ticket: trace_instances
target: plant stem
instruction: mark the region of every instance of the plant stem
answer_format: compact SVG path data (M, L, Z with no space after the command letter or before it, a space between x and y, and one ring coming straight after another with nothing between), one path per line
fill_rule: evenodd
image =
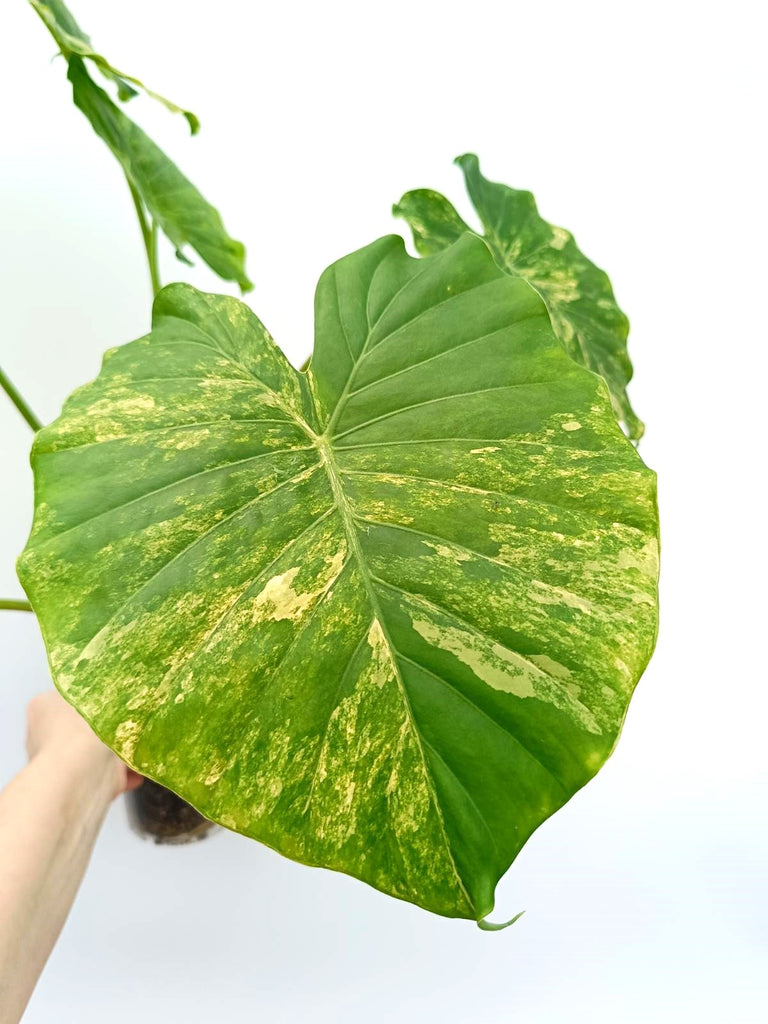
M19 611L32 612L32 608L29 602L25 600L15 599L0 599L0 610L14 610Z
M158 234L157 223L153 217L151 225L151 249L149 255L149 264L150 274L153 292L153 297L158 293L162 286L159 274L158 262L157 241Z
M126 174L126 179L137 215L147 258L153 295L156 296L161 287L157 262L157 224L152 218L151 225L148 223L141 197L128 176Z
M23 417L34 431L38 431L42 428L42 424L32 411L16 388L9 379L1 367L0 370L0 384Z

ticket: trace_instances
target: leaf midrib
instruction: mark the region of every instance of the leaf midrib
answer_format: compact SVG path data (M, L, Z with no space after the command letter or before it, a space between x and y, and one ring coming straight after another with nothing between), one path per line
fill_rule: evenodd
M322 463L328 476L335 504L342 522L350 549L356 559L369 603L389 649L394 676L399 689L411 731L417 745L424 772L425 780L443 837L446 852L462 896L471 912L476 914L476 909L457 867L454 857L423 744L399 666L399 653L389 633L375 586L361 547L358 531L341 479L341 472L335 461L332 448L325 435L317 437L315 443L320 453Z
M412 282L412 278L403 284L388 301L372 324L369 315L370 284L366 304L366 338L358 356L353 362L349 376L322 434L315 434L305 423L301 424L318 450L329 480L333 497L341 519L350 549L359 567L362 580L374 617L378 622L388 648L395 678L399 689L411 731L418 748L427 787L443 837L446 853L456 879L459 890L468 908L474 914L478 913L458 869L449 840L441 807L438 800L432 775L399 666L399 653L389 633L372 577L361 548L358 530L342 482L340 469L335 460L332 444L334 427L350 393L354 377L367 354L375 329L401 293ZM344 326L339 317L346 346L352 355ZM338 281L334 281L338 304ZM379 341L386 340L391 333Z

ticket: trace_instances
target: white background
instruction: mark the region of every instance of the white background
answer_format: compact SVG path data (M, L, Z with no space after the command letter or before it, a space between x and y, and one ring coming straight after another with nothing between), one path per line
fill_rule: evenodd
M412 186L441 188L470 217L453 156L474 149L488 177L534 191L545 217L572 230L586 253L607 268L632 323L633 402L649 426L641 454L659 473L663 539L662 628L657 652L636 694L618 750L597 779L534 835L498 890L497 918L528 910L518 925L498 935L434 917L339 875L301 867L246 839L224 832L192 848L155 848L129 833L122 804L113 807L72 915L27 1012L28 1024L171 1022L519 1022L523 1024L766 1021L768 953L765 612L766 202L764 53L754 3L723 3L421 2L285 4L135 0L129 5L77 0L76 16L111 60L199 113L204 129L191 141L183 123L141 99L131 109L221 211L231 232L248 243L255 290L249 300L291 358L300 362L311 348L313 284L328 262L394 229L389 205ZM19 0L4 6L2 165L0 171L2 362L44 421L54 417L68 391L96 374L102 350L146 332L149 313L148 281L132 209L118 167L70 102L64 66L33 11ZM1 613L0 783L23 765L24 703L50 680L33 616ZM1 402L0 595L20 596L12 565L25 540L31 516L30 432L12 407ZM185 269L166 251L163 276L224 290L205 268Z

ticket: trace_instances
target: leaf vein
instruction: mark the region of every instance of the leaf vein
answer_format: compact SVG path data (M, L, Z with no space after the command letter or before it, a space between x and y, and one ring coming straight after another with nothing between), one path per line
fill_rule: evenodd
M272 455L287 454L300 451L311 451L313 446L298 449L281 449L273 450L232 462L228 462L185 476L153 490L145 493L119 505L113 506L58 533L41 542L41 546L51 543L79 528L114 512L118 512L134 504L184 483L218 471L246 464ZM290 482L297 478L294 477L284 483ZM306 472L308 466L301 472ZM269 491L263 497L273 492ZM318 462L314 468L319 467Z

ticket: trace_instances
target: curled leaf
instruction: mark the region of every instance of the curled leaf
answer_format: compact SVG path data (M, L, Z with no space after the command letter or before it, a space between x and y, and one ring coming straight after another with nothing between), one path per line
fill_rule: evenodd
M638 441L645 429L631 407L626 389L633 371L627 352L628 320L617 304L607 275L581 253L570 233L545 221L539 214L532 193L488 181L480 172L478 158L468 153L456 159L464 174L466 187L483 226L483 237L500 266L507 272L524 277L537 289L547 305L555 332L573 359L602 376L608 385L617 418L625 424L629 437ZM434 254L449 245L470 229L444 195L424 188L406 193L394 207L394 213L404 218L412 229L417 250L424 255Z
M72 84L74 103L88 119L97 135L105 142L117 159L154 220L176 248L178 257L188 263L181 250L188 243L221 278L237 282L243 291L253 288L245 272L245 250L243 244L228 236L218 212L165 154L109 97L88 75L80 58L72 57L69 62L68 76Z
M80 27L72 14L61 0L28 0L46 25L66 60L74 56L90 60L108 80L115 82L120 100L126 101L137 95L137 88L167 108L170 112L180 114L186 119L193 135L198 132L200 125L196 115L146 87L140 80L117 69L102 55L94 50L89 37Z

